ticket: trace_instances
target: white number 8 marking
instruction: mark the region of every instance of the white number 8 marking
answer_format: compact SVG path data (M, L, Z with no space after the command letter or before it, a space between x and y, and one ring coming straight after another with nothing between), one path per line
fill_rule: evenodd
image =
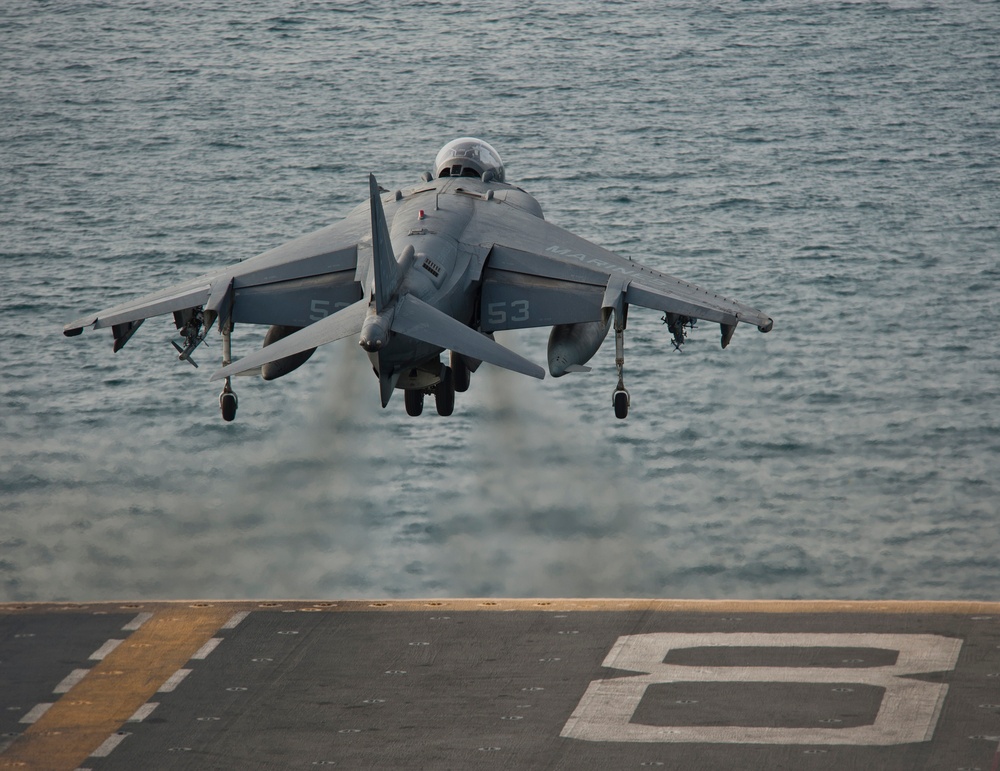
M935 635L899 634L700 633L655 633L619 637L603 663L604 667L646 673L632 677L592 681L560 736L591 741L628 742L859 745L889 745L927 741L932 737L949 686L904 678L908 675L954 670L963 640ZM871 725L840 728L804 728L741 726L653 726L630 722L649 684L675 682L857 683L886 689L876 718ZM869 668L690 666L663 663L669 650L695 647L816 647L873 648L899 651L896 664Z

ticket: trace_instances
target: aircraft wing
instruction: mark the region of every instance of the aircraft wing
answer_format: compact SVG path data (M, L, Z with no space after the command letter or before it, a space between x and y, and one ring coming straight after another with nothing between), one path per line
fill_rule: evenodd
M178 329L199 312L206 327L217 319L221 327L226 322L305 327L356 302L362 295L358 255L371 250L367 203L353 212L345 219L250 259L176 285L74 320L65 326L64 335L78 335L87 327L98 329L110 327L113 331L115 352L122 347L146 318L173 313ZM367 260L361 259L361 272L366 270Z
M482 275L481 328L483 332L606 320L609 310L635 304L664 312L673 332L694 319L720 323L724 348L739 322L752 324L765 332L772 328L772 319L756 308L731 300L667 274L643 266L600 247L568 231L514 207L502 204L503 210L480 219L471 237L490 248Z

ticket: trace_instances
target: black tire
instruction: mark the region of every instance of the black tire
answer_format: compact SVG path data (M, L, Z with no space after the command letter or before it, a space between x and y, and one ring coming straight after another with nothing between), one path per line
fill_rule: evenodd
M412 417L416 417L422 414L424 401L424 394L422 390L414 389L404 391L404 400L407 414Z
M238 405L237 399L234 393L223 393L220 397L220 407L223 420L227 422L232 422L235 418Z
M452 415L454 410L456 389L455 384L454 371L449 367L445 367L442 379L435 388L435 401L438 414L445 417Z
M471 381L471 373L465 361L461 355L452 352L450 356L450 362L454 380L454 391L462 393L468 391Z
M618 419L624 419L627 417L629 410L629 397L626 391L616 391L614 395L614 406L615 414Z

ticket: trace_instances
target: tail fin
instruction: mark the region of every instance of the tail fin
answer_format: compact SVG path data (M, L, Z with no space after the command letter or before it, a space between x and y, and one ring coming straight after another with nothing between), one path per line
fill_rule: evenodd
M381 312L389 305L399 286L401 278L399 267L393 252L386 219L379 192L379 187L374 175L369 174L372 241L373 253L374 282L376 311Z
M380 354L378 360L378 371L380 390L381 404L384 409L389 402L395 387L399 379L401 374L399 370L390 370L384 361Z

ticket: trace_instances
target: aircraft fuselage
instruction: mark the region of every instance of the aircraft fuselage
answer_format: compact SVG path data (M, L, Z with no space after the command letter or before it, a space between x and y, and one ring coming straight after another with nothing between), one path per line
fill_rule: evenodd
M401 272L398 295L411 295L469 326L474 326L481 268L474 252L465 243L463 235L477 212L477 206L486 204L490 193L511 186L468 178L440 178L409 192L398 201L389 228L392 249ZM400 374L398 388L429 388L440 379L439 357L444 349L389 331L391 319L384 317L394 311L390 308L380 314L370 311L366 322L370 330L362 329L361 344L368 352L374 368L385 367ZM373 341L380 331L381 344L370 348L365 339ZM369 280L370 297L375 289Z

